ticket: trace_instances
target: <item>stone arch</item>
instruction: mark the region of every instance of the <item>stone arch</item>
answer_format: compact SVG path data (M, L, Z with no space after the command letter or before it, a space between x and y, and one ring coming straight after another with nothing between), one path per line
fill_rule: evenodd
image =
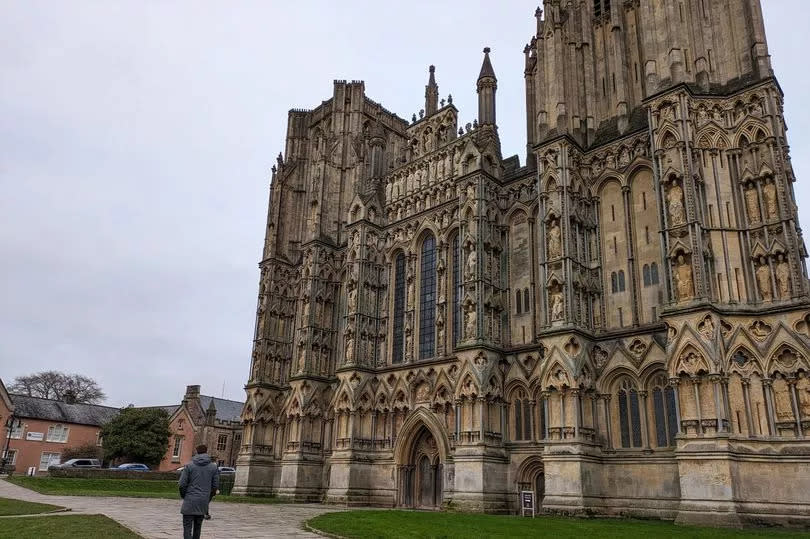
M408 507L436 507L441 505L444 488L444 480L443 467L451 457L449 438L447 430L434 414L421 407L410 415L399 430L393 450L394 461L397 467L397 505Z
M516 473L515 478L516 486L518 491L525 490L533 490L535 494L536 505L538 510L542 506L542 502L544 495L544 465L541 456L534 455L527 458L520 464Z

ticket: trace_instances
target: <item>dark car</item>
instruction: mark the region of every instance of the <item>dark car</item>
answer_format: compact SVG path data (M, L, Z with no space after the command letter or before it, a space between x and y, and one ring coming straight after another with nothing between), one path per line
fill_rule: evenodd
M149 467L143 464L139 463L126 463L120 465L112 469L116 470L127 471L150 471Z
M101 468L101 463L99 459L88 459L74 458L53 467L60 468Z

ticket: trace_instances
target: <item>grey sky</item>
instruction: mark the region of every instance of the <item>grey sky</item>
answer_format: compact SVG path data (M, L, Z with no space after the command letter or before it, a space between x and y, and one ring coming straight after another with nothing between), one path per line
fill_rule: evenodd
M498 77L498 117L504 155L524 155L525 135L522 50L534 27L534 2L442 1L387 2L350 0L341 2L86 2L0 1L0 233L0 376L7 382L21 374L53 368L95 376L108 394L108 404L166 404L180 400L185 384L198 383L209 393L239 399L248 370L270 167L282 146L288 108L312 108L331 95L333 79L364 79L368 96L406 119L422 107L428 64L434 64L442 98L452 92L463 124L476 116L475 83L485 44L493 48L492 61ZM807 96L810 6L805 0L763 0L770 50L783 89L802 223L810 222L810 108L800 105Z

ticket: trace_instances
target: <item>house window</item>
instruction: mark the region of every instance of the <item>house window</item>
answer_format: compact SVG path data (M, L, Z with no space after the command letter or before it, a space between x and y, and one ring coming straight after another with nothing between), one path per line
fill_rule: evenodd
M12 427L10 433L10 437L13 439L21 439L23 435L24 427L22 421L15 419Z
M50 466L54 466L60 464L60 460L61 454L54 452L42 452L39 467L39 471L47 471Z
M97 434L96 446L102 446L103 444L103 440L102 436L101 431L98 431Z
M425 238L422 246L421 267L420 306L420 324L419 341L420 359L426 359L435 356L435 322L436 300L436 259L435 238L430 235Z
M403 360L404 346L404 330L405 288L405 257L404 253L399 253L395 260L394 302L393 325L393 363L401 363Z
M51 425L48 429L46 441L50 442L67 443L69 428L62 425Z
M172 455L173 459L179 459L181 453L183 442L183 436L176 436L175 439Z
M239 447L241 444L241 435L240 433L236 433L235 435L234 433L234 442L233 442L236 447Z
M11 449L3 452L3 457L6 461L6 464L12 466L16 464L17 449Z
M217 451L223 451L226 449L227 443L227 435L223 434L222 434L218 436L217 445L216 447Z

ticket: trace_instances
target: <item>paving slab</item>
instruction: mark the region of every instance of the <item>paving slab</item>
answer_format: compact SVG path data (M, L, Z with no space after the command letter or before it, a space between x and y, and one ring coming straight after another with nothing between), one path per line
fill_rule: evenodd
M71 509L70 514L104 514L148 539L182 537L182 522L180 512L181 501L172 499L44 495L0 479L0 497L4 497L63 506ZM303 530L303 522L320 514L346 510L339 506L315 504L251 504L214 502L210 506L211 520L203 521L202 536L208 538L237 538L258 537L265 538L288 537L314 538L322 536Z

